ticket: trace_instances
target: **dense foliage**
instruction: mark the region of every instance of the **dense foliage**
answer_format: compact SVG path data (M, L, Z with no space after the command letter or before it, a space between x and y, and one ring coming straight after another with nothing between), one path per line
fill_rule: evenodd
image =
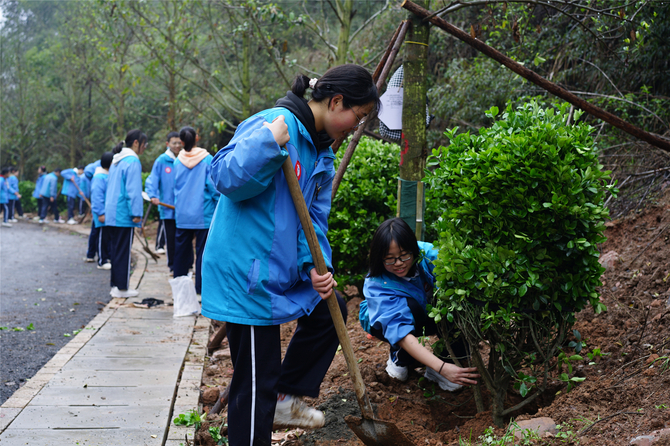
M609 214L603 205L605 192L614 190L608 183L609 173L602 171L597 159L598 153L592 137L593 128L583 123L571 124L567 105L543 109L535 101L514 108L510 105L491 127L482 128L478 134L447 132L451 145L434 150L429 162L435 169L427 175L430 199L441 202L443 213L435 224L439 237L437 244L440 250L435 269L439 289L437 302L431 314L438 322L443 318L455 323L471 345L488 342L491 348L489 368L485 369L478 351L473 350L473 357L490 391L501 397L494 402L494 416L500 420L507 385L523 367L530 367L534 379L543 374L565 339L575 313L590 303L596 313L605 310L597 291L603 269L598 261L599 255L596 244L603 242L604 221ZM495 119L499 110L494 107L486 114ZM547 383L546 376L538 388Z
M333 252L333 264L340 284L350 283L361 286L368 269L368 251L375 230L381 222L395 215L399 151L396 145L382 142L363 136L349 165L333 202L329 222L329 239ZM344 153L344 148L337 153L336 165L339 165Z

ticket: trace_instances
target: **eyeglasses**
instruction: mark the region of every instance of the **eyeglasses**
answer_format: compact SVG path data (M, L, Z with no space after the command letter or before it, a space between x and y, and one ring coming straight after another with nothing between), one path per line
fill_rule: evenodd
M358 122L356 126L352 127L355 129L364 124L365 122L366 117L360 118L359 117L352 107L350 110L352 111L356 118Z
M404 263L412 259L412 255L413 254L409 253L399 257L388 258L384 259L384 264L388 266L390 266L394 265L399 261L403 263Z

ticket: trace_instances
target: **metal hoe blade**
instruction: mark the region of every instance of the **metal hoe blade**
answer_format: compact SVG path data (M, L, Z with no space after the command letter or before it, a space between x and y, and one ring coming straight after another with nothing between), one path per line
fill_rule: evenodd
M378 420L374 420L356 417L350 415L345 417L345 421L349 427L366 446L410 446L415 444L404 435L394 423Z

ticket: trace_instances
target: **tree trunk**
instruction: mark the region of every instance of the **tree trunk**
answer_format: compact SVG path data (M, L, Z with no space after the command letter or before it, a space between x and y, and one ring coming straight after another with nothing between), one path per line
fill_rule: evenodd
M251 105L250 101L251 93L250 69L251 61L251 48L250 50L251 40L250 35L252 31L248 30L243 33L243 50L242 73L241 79L242 89L241 96L242 94L242 113L241 120L245 119L251 115Z
M424 198L422 180L424 173L427 153L426 140L426 123L425 114L427 89L426 82L429 30L429 25L413 14L408 14L411 25L406 40L405 60L403 64L404 72L404 87L402 121L401 152L399 175L401 180L416 182L412 183L401 182L401 188L406 190L404 194L401 190L398 198L399 206L399 216L405 220L416 233L418 239L423 240L423 204ZM410 189L415 189L416 193L406 194ZM411 205L413 195L415 206ZM422 3L429 3L425 0Z
M351 31L351 24L353 13L352 14L353 6L353 0L346 0L342 1L337 1L338 14L340 18L340 29L338 38L337 53L337 58L336 63L339 65L347 63L347 58L349 46L349 39Z

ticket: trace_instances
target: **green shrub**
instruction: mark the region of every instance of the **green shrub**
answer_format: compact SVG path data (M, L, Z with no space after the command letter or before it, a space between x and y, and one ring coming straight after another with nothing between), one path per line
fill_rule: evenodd
M23 208L24 212L38 213L37 204L37 199L32 197L35 187L35 183L31 181L19 181L19 192L21 196L21 204Z
M399 156L398 146L363 136L348 167L333 203L330 215L328 236L333 252L333 263L339 284L344 285L348 283L361 286L368 268L368 250L375 230L381 222L395 215ZM336 157L336 169L340 163L347 144L343 144Z
M427 177L429 198L441 201L443 212L436 225L440 250L435 269L439 288L438 301L430 313L435 319L453 321L471 346L487 341L491 348L489 369L485 368L477 349L473 349L473 359L492 395L494 420L499 424L507 413L503 406L509 383L516 380L523 397L532 386L538 388L531 400L546 386L549 363L563 343L574 320L574 313L591 303L596 313L605 310L597 291L603 269L598 262L597 244L603 242L604 220L609 215L602 203L607 190L616 191L607 183L609 172L602 172L591 133L594 129L586 124L566 125L568 103L555 108L542 109L535 101L514 109L509 104L499 121L475 135L468 133L456 134L456 129L447 132L451 145L434 150L428 165L435 168ZM499 113L494 106L486 115L493 118ZM527 367L531 375L517 372Z

